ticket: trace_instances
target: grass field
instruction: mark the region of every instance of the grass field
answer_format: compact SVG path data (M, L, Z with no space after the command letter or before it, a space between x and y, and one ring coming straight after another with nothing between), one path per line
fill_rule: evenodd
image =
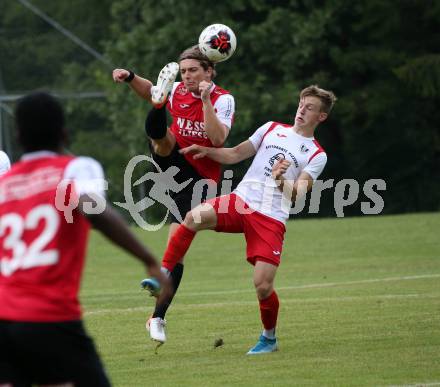
M92 234L86 271L81 296L85 311L85 319L89 332L93 336L114 385L122 387L157 386L347 386L440 385L440 213L414 215L292 221L288 223L285 245L276 283L281 305L277 331L280 350L273 354L251 357L244 355L255 343L261 331L258 306L252 282L252 268L244 259L244 239L242 235L222 234L206 231L198 235L187 256L184 276L180 290L167 316L168 341L155 356L154 347L144 327L145 319L153 309L153 300L140 290L139 282L145 275L142 266L108 243L97 233ZM165 246L167 229L153 233L137 230L139 236L160 256ZM225 345L214 350L213 342L221 336Z

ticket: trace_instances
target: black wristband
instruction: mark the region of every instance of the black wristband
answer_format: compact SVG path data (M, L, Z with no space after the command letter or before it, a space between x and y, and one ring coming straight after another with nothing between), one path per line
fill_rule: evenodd
M129 71L129 75L128 77L124 79L124 82L130 83L134 78L135 77L135 73L133 71L129 70L127 71Z

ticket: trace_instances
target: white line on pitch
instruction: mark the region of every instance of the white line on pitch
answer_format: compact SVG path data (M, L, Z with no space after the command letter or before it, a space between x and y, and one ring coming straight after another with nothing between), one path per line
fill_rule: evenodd
M421 298L432 298L439 299L440 294L391 294L385 295L363 296L331 297L300 299L283 299L282 304L323 302L341 302L362 300L381 299L398 299ZM182 309L186 310L190 309L223 307L238 306L252 306L256 305L256 301L230 301L228 302L192 304L178 304L173 306L173 309ZM145 312L151 308L150 306L141 306L139 307L125 308L103 309L93 310L85 312L85 316L107 314L113 314L135 312Z
M277 290L297 290L313 288L322 288L342 286L373 283L382 282L386 282L408 280L426 279L433 278L439 278L440 274L427 274L429 275L410 276L396 277L392 277L377 279L372 279L352 281L342 282L321 283L304 285L288 286L276 287ZM195 292L181 293L181 296L197 296L206 295L246 293L253 290L244 289L240 290L229 290L217 291Z
M435 278L439 278L440 274L428 274L424 275L393 277L361 280L341 282L317 283L316 284L300 285L275 287L278 290L290 290L313 289L332 287L356 285L361 284L366 284L384 282L402 281ZM193 292L187 292L183 291L178 293L179 297L191 297L195 296L198 297L202 296L235 294L250 293L254 292L254 288L250 288L246 289L224 290L213 291ZM108 294L102 293L104 294L84 295L83 299L104 298L108 298ZM126 296L133 297L134 293L132 291L128 292L118 292L118 300Z

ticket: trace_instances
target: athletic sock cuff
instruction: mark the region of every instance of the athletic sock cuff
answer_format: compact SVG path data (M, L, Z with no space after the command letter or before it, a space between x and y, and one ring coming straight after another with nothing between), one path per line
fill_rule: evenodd
M275 304L275 305L279 304L279 302L277 294L275 291L273 291L270 296L262 300L259 300L260 305L263 307L269 307Z

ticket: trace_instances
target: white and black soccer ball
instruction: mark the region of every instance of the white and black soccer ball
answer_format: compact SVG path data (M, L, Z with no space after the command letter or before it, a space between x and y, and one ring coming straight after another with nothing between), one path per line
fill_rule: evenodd
M236 36L230 27L222 24L212 24L204 29L200 35L198 44L200 51L214 63L225 61L231 57L235 51L237 44Z

